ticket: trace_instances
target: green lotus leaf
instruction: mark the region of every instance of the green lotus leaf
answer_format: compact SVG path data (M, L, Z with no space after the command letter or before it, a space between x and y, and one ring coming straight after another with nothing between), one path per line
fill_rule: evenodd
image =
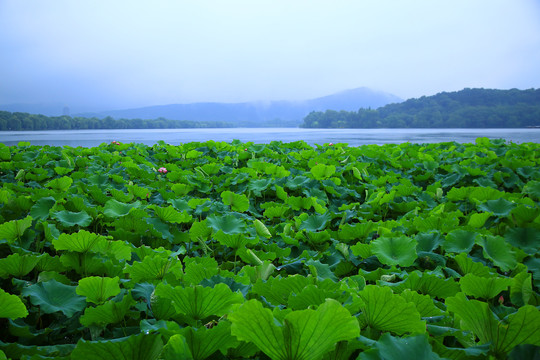
M487 303L476 300L468 300L463 293L458 293L457 296L446 299L447 310L456 314L461 320L461 326L463 330L471 330L479 339L482 344L490 343L491 352L496 356L501 357L506 354L516 346L522 344L528 344L540 346L540 310L530 305L521 306L516 313L509 315L507 319L504 323L500 321L490 309Z
M134 283L140 283L146 281L154 282L163 280L168 274L174 278L178 279L182 277L182 264L179 260L172 257L170 258L155 256L154 257L146 256L141 262L135 262L131 265L126 265L124 272L128 274Z
M492 213L493 215L500 216L508 216L515 205L504 198L500 198L496 200L489 200L484 203L479 205L478 208L483 211Z
M421 317L430 317L439 316L444 313L440 308L436 307L433 301L429 295L423 295L411 290L407 289L400 293L401 298L402 297L408 302L413 303L420 314Z
M71 234L61 234L57 239L53 239L52 242L53 245L56 250L65 250L77 252L81 253L85 253L89 251L96 251L104 247L107 240L104 236L89 232L85 230L80 230L79 232Z
M419 231L424 232L428 232L434 230L439 230L444 233L450 231L454 229L458 226L460 221L458 217L455 215L447 213L448 214L442 214L430 215L426 217L417 217L413 220L413 224Z
M530 195L533 199L540 200L540 181L529 181L523 188L523 193Z
M175 334L169 338L168 342L164 347L161 355L164 360L194 360L190 350L185 337L179 334Z
M368 222L357 223L353 225L347 224L340 226L340 229L338 231L338 235L339 239L345 242L349 242L353 240L362 240L366 238L369 234L377 230L376 224L371 221L366 221Z
M284 205L279 205L281 206L274 206L266 208L264 212L263 211L263 216L270 219L276 218L280 218L284 217L287 212L290 208L288 206Z
M227 316L232 323L231 330L232 334L240 340L252 342L263 352L273 360L315 360L322 359L326 353L332 350L337 342L350 340L359 336L359 326L357 320L335 300L329 299L315 310L310 309L292 312L286 315L282 324L278 323L269 309L265 309L259 301L251 299L234 312Z
M398 265L403 267L407 267L413 264L417 257L416 249L417 243L415 239L406 236L390 237L382 236L371 242L371 249L373 254L376 255L380 262L386 265Z
M320 280L329 279L333 281L338 281L338 279L331 269L328 264L324 264L317 260L311 259L305 262L309 269L312 275L316 278Z
M298 275L294 275L284 278L276 277L272 277L265 281L258 280L253 286L252 291L261 296L264 296L268 301L274 305L285 305L289 296L294 293L298 294L308 285L313 283L314 279Z
M56 201L53 197L45 197L38 200L32 207L30 214L32 218L38 221L42 220L46 220L49 216L49 212L51 208L55 205Z
M244 212L248 210L250 205L249 198L245 195L241 194L237 194L231 191L225 191L221 193L221 197L225 205L231 205L231 210L239 212Z
M521 227L527 227L531 223L539 216L540 212L540 208L533 206L528 205L520 204L513 209L510 214L513 220L515 220L516 224Z
M468 225L474 228L479 228L483 227L488 218L492 216L493 215L489 212L484 212L480 213L473 213L469 218Z
M496 236L488 235L482 237L477 243L483 247L483 253L485 257L493 261L493 263L497 266L503 271L508 271L512 270L516 267L517 263L515 252L511 248L510 244L508 244L502 236Z
M510 288L510 299L512 304L519 306L527 305L532 297L534 293L532 287L532 274L525 271L523 271L513 276L512 281Z
M454 257L454 259L458 265L460 271L463 275L471 273L481 277L492 277L492 272L490 268L486 266L479 262L476 262L465 253L460 253Z
M288 206L289 204L292 209L297 211L300 210L309 210L313 205L313 200L312 198L300 197L291 196L287 198L286 199L286 203Z
M426 331L425 322L421 320L420 314L413 303L407 301L399 295L393 293L389 287L383 287L375 285L367 285L358 295L362 301L360 308L362 312L359 319L363 325L382 331L391 331L397 334L414 333L423 333Z
M20 238L24 233L32 224L32 220L33 220L31 216L27 216L26 218L19 220L14 220L4 223L0 225L0 240L4 239L11 243L16 240Z
M51 213L51 217L57 220L65 227L71 227L77 225L81 227L85 227L91 224L92 218L88 213L84 211L78 212L73 212L65 210L60 211Z
M186 223L191 221L192 217L185 211L180 212L175 210L173 206L169 206L165 208L154 205L149 206L149 208L153 209L156 215L163 221L173 223Z
M310 169L311 174L313 175L315 179L319 180L326 179L330 177L335 174L337 168L333 165L317 164Z
M417 243L416 248L416 252L432 252L439 247L442 242L442 238L439 232L430 232L428 233L421 233L417 234L416 239L415 237Z
M414 271L409 274L405 280L397 283L390 283L386 285L392 286L397 291L402 291L406 289L413 290L426 295L443 299L454 295L460 291L459 284L452 278L444 279L432 274L424 273L418 271Z
M73 316L76 312L81 311L86 307L86 303L85 298L76 294L76 287L65 285L54 280L50 280L46 282L41 282L27 287L22 290L22 295L30 297L32 304L40 306L41 310L45 313L53 313L61 311L63 313L68 317Z
M198 359L202 360L208 358L214 353L219 350L225 354L227 349L237 346L239 343L234 336L231 335L231 323L226 321L220 321L217 325L208 329L204 326L199 328L185 327L180 330L180 334L184 336L186 339L188 347L194 359ZM182 356L182 352L178 355Z
M21 255L17 253L8 256L0 260L0 277L4 278L10 275L20 278L26 275L32 271L40 261L42 258L35 255L28 254L26 255Z
M185 267L185 272L183 280L186 284L197 285L204 279L207 279L219 273L219 269L217 261L213 258L209 257L202 257L192 258L184 257ZM229 235L232 236L243 236L240 234L236 235Z
M163 342L160 334L148 334L142 333L140 334L111 340L93 341L88 341L81 339L77 344L71 355L71 359L100 360L155 360L159 359L163 346Z
M533 255L540 252L540 231L535 228L510 228L506 233L504 237L510 244L516 247L521 249L530 255Z
M287 302L289 307L294 310L303 310L313 306L317 306L324 303L327 298L336 298L336 294L330 290L318 288L316 285L308 285L297 294L291 292Z
M296 176L293 178L289 178L286 183L285 185L289 188L293 190L295 190L299 188L305 188L307 184L307 183L311 182L309 178L305 176Z
M222 216L212 215L208 216L207 219L208 224L215 232L222 231L227 234L234 234L243 233L246 227L246 225L242 219L238 218L231 214L231 215Z
M0 318L7 318L14 319L28 316L28 312L24 304L18 296L10 294L1 289L0 290Z
M464 294L487 300L491 299L503 291L507 290L512 283L512 279L508 278L494 277L481 277L474 274L468 274L460 279L459 284Z
M272 179L260 179L258 180L250 180L248 185L248 189L252 191L253 191L256 196L261 196L262 192L263 191L267 189L272 183Z
M326 226L327 222L332 218L329 212L319 215L311 215L306 218L300 225L299 230L304 230L312 232L323 230Z
M194 221L191 226L189 233L189 235L192 241L203 240L207 239L212 233L212 227L209 226L208 221L206 219L202 221Z
M86 277L80 280L76 289L76 294L86 297L86 301L97 304L101 304L109 298L117 295L121 292L119 285L119 277L110 278L108 277L97 277Z
M103 212L104 215L111 218L116 218L124 216L128 214L133 209L137 209L141 207L141 202L137 201L133 203L128 204L126 203L120 202L114 199L109 199L105 204Z
M212 236L221 244L228 247L235 249L241 248L250 243L257 242L257 240L248 238L245 234L240 233L236 234L227 234L220 230Z
M418 360L437 360L441 359L439 355L434 352L428 340L428 336L424 334L406 337L394 337L388 333L384 333L374 345L376 346L369 350L362 352L358 358L361 360L373 360L377 359L394 360L402 360L406 358Z
M445 238L442 245L443 249L447 252L460 253L469 253L475 243L475 240L478 234L470 231L460 229L456 229L448 233Z
M233 304L241 303L245 300L241 294L232 292L226 284L218 284L213 288L204 287L197 285L197 286L185 288L181 287L174 287L161 283L156 288L154 295L156 296L168 299L172 301L177 313L187 316L195 321L204 319L212 315L221 316L225 314L230 309Z
M533 282L535 286L540 287L540 258L532 257L524 261L524 263L527 267L529 271L533 274Z
M130 260L134 246L129 243L125 241L119 241L121 240L115 241L109 240L101 243L100 247L95 247L99 252L117 260Z
M103 327L109 324L116 324L122 321L128 312L131 306L137 304L130 294L126 294L120 301L110 300L101 305L94 307L87 307L84 312L84 313L80 318L80 323L85 327L96 326Z
M58 193L65 193L71 186L74 180L69 177L65 176L63 177L54 179L48 182L45 186L50 188Z
M266 226L260 220L256 219L254 221L254 225L257 235L266 238L270 238L273 236L272 235Z
M152 218L149 217L144 219L147 224L149 225L151 230L152 230L152 235L161 237L162 238L168 241L172 241L174 240L174 236L173 235L170 231L171 229L170 225L163 222L160 219L152 217Z

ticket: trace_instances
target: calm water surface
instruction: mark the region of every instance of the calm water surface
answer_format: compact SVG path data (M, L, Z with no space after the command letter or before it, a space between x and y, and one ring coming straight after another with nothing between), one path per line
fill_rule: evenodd
M311 145L329 143L346 143L350 146L357 146L367 144L401 143L405 142L416 143L427 143L455 141L461 143L467 143L474 142L477 137L500 138L517 143L530 142L540 143L540 129L311 129L289 128L228 128L224 129L141 129L119 130L69 130L47 131L0 131L0 142L10 146L22 141L29 141L32 145L71 146L95 147L102 143L117 141L124 143L143 143L149 145L155 144L159 139L174 145L189 142L202 142L210 140L228 142L237 139L243 142L268 143L275 140L285 142L291 142L302 140Z

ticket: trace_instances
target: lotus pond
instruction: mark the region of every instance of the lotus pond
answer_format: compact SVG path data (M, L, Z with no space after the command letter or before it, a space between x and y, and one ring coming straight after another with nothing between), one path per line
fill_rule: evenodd
M0 359L353 359L526 359L540 356L540 143L514 144L480 137L475 143L396 144L349 147L342 143L310 146L303 142L258 144L235 141L153 145L111 143L92 148L36 146L25 143L10 147L0 144Z

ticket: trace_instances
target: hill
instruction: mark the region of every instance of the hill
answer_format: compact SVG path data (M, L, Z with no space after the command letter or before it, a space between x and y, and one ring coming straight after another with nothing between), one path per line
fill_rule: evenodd
M516 128L540 125L540 89L517 90L473 89L467 88L456 92L444 92L431 96L425 96L395 104L389 104L374 110L364 108L354 112L329 110L324 112L313 112L304 118L304 122L300 127L311 128Z
M218 121L230 123L240 126L260 126L264 124L278 126L298 126L304 117L312 111L324 111L329 109L338 110L355 111L361 108L377 108L390 103L402 101L400 98L388 93L376 91L363 87L344 91L331 95L303 101L283 101L228 103L204 102L206 103L176 104L144 107L140 108L109 111L95 113L77 114L76 116L103 118L109 116L116 119L122 118L127 119L150 119L163 118L177 120L200 121Z

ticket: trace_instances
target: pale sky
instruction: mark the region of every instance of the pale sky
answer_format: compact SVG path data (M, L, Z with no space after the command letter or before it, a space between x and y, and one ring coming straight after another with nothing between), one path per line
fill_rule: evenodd
M391 93L405 99L471 87L528 89L540 87L540 1L534 0L349 0L158 0L154 1L56 0L25 1L19 0L0 0L0 104L23 103L61 103L83 110L99 110L206 101L237 102L260 100L302 100L363 86Z

